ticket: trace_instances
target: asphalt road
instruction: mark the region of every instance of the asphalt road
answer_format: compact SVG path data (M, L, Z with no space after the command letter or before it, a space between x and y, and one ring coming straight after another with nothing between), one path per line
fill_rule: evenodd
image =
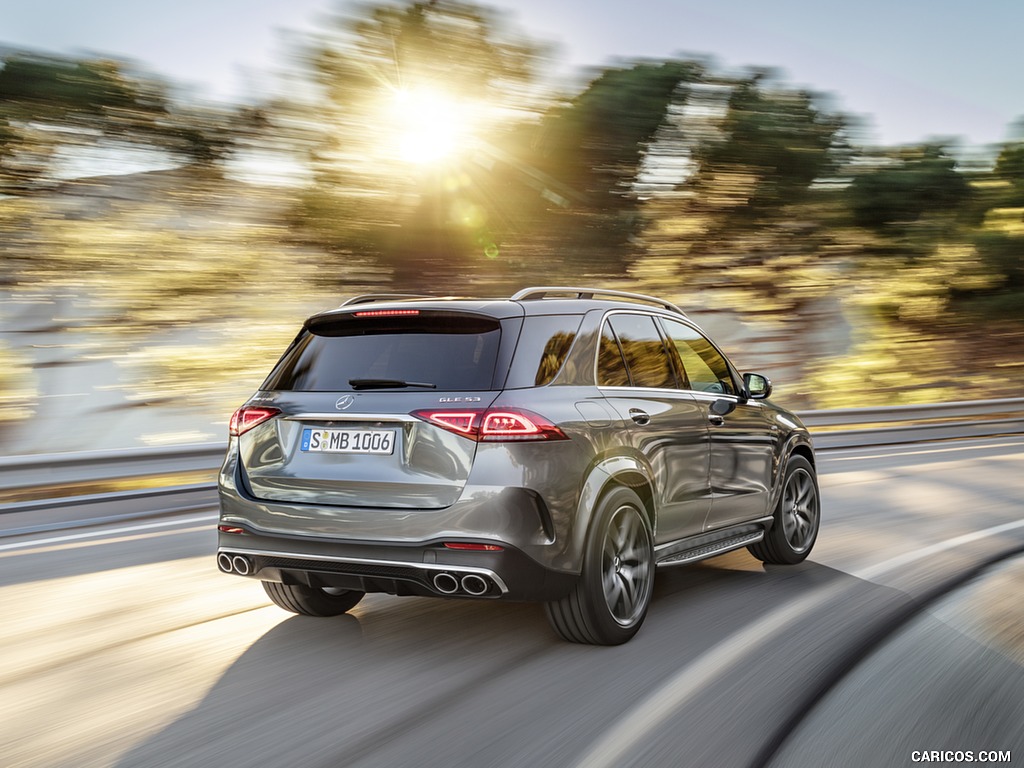
M292 616L269 604L257 583L220 574L214 564L213 512L0 541L0 767L143 766L329 768L337 766L528 766L910 766L912 750L941 750L955 739L959 750L1007 750L1024 757L1023 620L1018 609L1024 571L1013 559L985 568L1024 547L1024 438L1008 439L833 452L819 456L825 521L812 560L796 567L765 567L742 551L658 574L654 604L640 635L623 647L581 647L556 640L539 606L371 595L348 616L325 619ZM980 711L985 727L971 726Z

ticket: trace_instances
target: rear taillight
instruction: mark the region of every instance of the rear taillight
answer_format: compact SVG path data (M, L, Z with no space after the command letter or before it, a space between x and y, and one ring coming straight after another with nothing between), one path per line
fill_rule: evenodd
M229 423L229 433L232 437L241 435L267 420L281 413L280 409L270 407L254 406L243 406L234 412Z
M513 441L562 440L569 439L556 425L535 413L517 408L494 408L488 409L433 410L427 409L414 411L410 415L477 441L498 442Z

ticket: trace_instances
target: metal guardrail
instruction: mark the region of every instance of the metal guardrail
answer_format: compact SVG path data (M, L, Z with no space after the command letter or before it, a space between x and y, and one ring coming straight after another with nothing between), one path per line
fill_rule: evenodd
M129 448L125 449L0 457L0 491L49 485L60 485L208 470L214 470L220 466L226 450L226 442L194 444L159 448Z
M816 448L820 450L920 442L935 440L972 438L1024 433L1024 397L991 400L955 402L923 405L801 411L799 415L812 434Z
M1024 433L1024 398L905 406L803 411L798 414L812 432L817 450L823 450ZM217 469L223 459L226 443L205 443L156 449L146 448L24 456L0 457L0 491L101 482ZM87 525L110 520L148 516L208 507L217 502L213 483L194 483L162 488L59 497L0 504L6 535ZM55 510L61 510L63 517L49 518Z

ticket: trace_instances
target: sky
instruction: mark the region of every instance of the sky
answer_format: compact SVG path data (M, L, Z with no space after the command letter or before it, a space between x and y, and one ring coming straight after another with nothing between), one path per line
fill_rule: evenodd
M715 0L496 0L478 3L505 11L507 22L535 40L555 44L558 67L568 76L590 68L641 58L710 57L723 68L770 67L780 70L785 82L833 95L835 108L863 119L863 141L891 145L917 142L935 137L957 137L969 148L1022 137L1011 128L1024 114L1024 0ZM331 11L355 8L351 0L133 0L0 0L0 47L64 54L96 53L133 60L146 70L189 85L195 94L216 99L252 99L273 86L270 73L286 66L289 43L314 30Z

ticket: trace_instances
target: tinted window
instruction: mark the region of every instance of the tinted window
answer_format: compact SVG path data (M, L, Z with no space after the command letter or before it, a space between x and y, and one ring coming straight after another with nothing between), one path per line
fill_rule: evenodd
M647 315L617 314L611 316L608 321L618 340L634 387L673 388L677 386L668 353L653 318Z
M698 391L733 394L736 392L728 364L724 358L707 339L694 329L682 323L669 320L662 320L684 370L687 388Z
M410 317L356 317L352 315L316 319L284 356L263 386L272 390L317 391L352 391L349 379L391 379L435 384L438 390L459 391L489 390L492 385L500 335L499 322L488 318L450 313L423 314Z
M603 328L599 347L597 373L597 382L599 386L630 386L630 381L618 342L607 322Z
M576 337L583 316L533 316L525 318L507 384L509 388L539 386L549 384L561 369Z

